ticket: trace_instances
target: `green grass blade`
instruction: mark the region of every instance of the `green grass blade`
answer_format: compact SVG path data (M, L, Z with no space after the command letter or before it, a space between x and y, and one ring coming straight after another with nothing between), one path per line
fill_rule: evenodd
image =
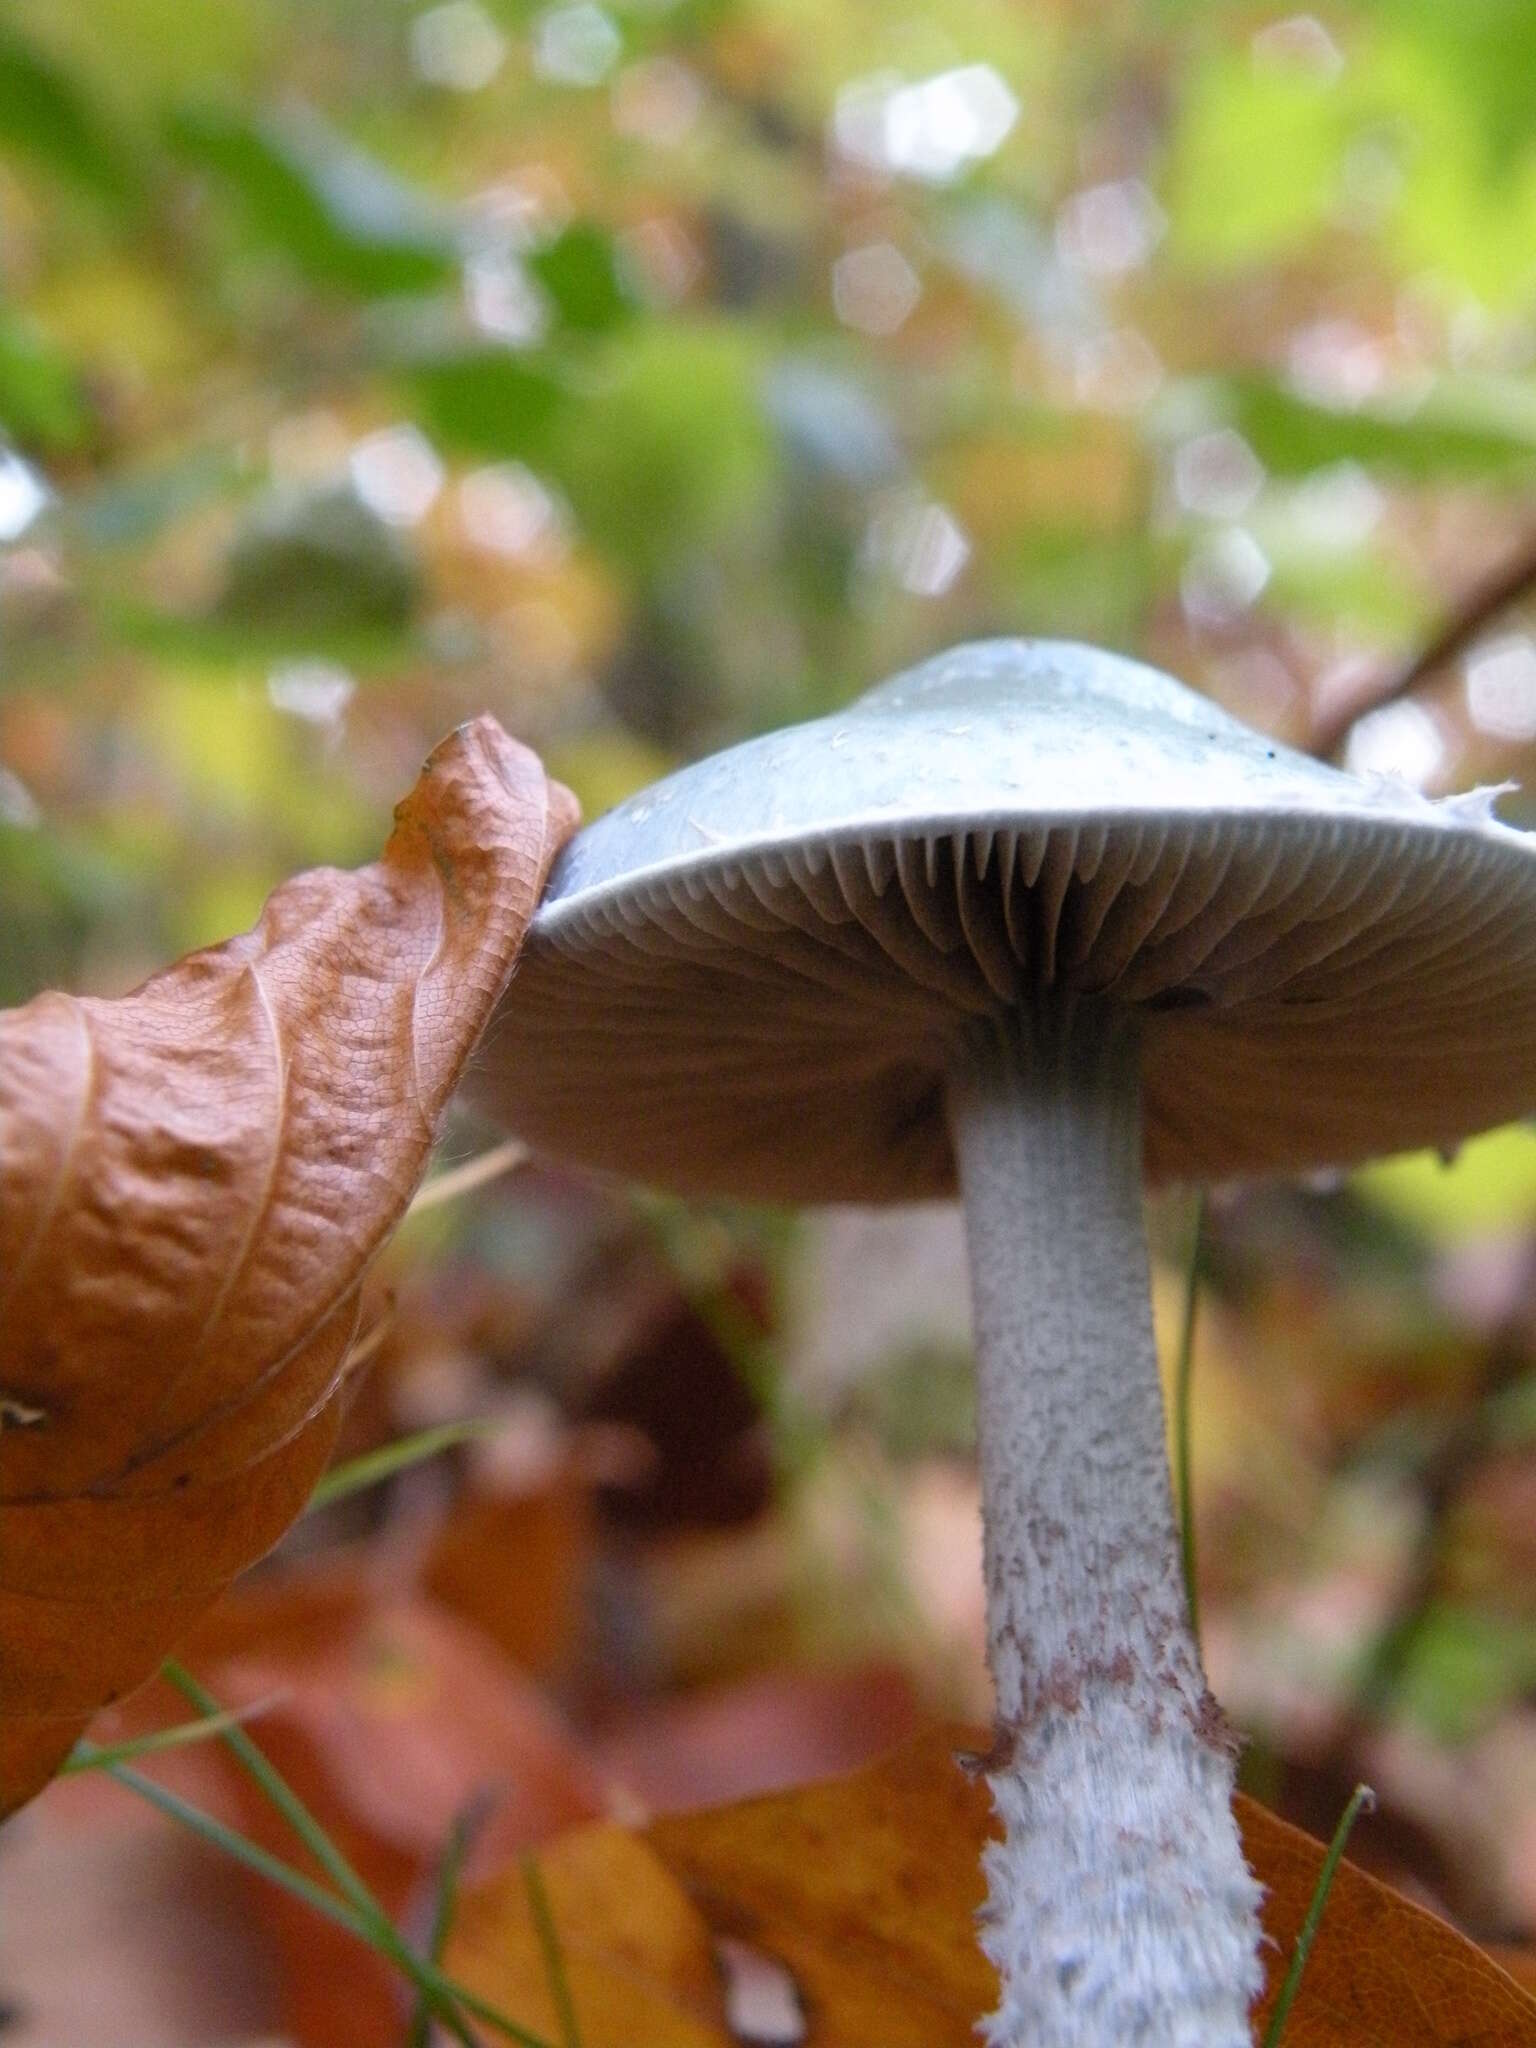
M204 1841L293 1896L373 1950L404 1969L399 1955L381 1951L374 1923L335 1893L152 1779L122 1764L107 1764L102 1767L117 1782ZM554 2044L516 2022L406 1949L405 1956L411 1966L405 1972L429 2000L433 2013L466 2048L480 2048L460 2014L470 2014L520 2048L554 2048Z
M444 1980L411 1949L373 1893L307 1806L241 1727L231 1725L220 1737L268 1800L316 1860L358 1918L367 1928L374 1949L394 1963L422 1995L428 1997L438 2017L464 2048L475 2048L474 2039L454 2008L459 2003L528 2048L545 2048L549 2046L480 2002L444 1992ZM162 1675L205 1715L220 1712L219 1704L190 1672L169 1658L162 1666Z
M1205 1218L1205 1197L1203 1192L1196 1197L1186 1275L1174 1387L1175 1487L1183 1572L1191 1631L1198 1645L1199 1638L1199 1606L1195 1528L1192 1492L1192 1375L1199 1286L1199 1274Z
M1352 1830L1360 1812L1374 1809L1375 1795L1370 1787L1363 1784L1357 1786L1340 1820L1325 1856L1282 1988L1264 2038L1263 2048L1279 2048L1284 2027L1300 1987L1308 1959L1336 1873Z
M244 1708L223 1710L190 1722L182 1723L110 1745L98 1745L88 1741L79 1742L59 1770L59 1776L106 1768L223 1735L227 1729L258 1717L275 1705L282 1695L272 1695Z
M521 1868L560 2027L562 2048L582 2048L581 2037L563 1956L541 1872L534 1856L522 1858Z
M309 1498L308 1511L324 1507L380 1483L394 1475L459 1444L492 1436L503 1425L484 1418L453 1422L428 1428L337 1466L323 1475Z
M456 1905L460 1873L474 1823L474 1814L467 1813L455 1818L440 1862L434 1887L432 1916L428 1947L428 1958L433 1965L440 1964ZM407 2048L430 2048L431 2009L427 2001L419 1997L407 2040Z
M108 1762L101 1766L112 1778L166 1816L251 1870L302 1900L315 1911L373 1947L371 1932L358 1914L346 1902L296 1868L274 1856L209 1813L187 1801L154 1780L122 1764Z
M315 1858L340 1893L361 1914L392 1927L380 1903L319 1822L260 1749L238 1724L224 1729L221 1738L274 1807ZM170 1658L162 1665L162 1674L200 1713L211 1716L223 1711L219 1703L190 1672Z

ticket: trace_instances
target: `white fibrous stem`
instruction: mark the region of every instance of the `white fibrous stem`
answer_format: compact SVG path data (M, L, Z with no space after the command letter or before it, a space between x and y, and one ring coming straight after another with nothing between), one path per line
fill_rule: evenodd
M1258 1886L1245 1865L1231 1807L1236 1747L1207 1688L1187 1614L1171 1498L1141 1208L1139 1055L1132 1019L1105 1006L1069 1000L975 1026L954 1066L948 1095L967 1225L977 1360L989 1647L996 1692L997 1742L984 1766L1005 1835L986 1855L989 1891L980 1940L1002 1976L1001 2005L986 2027L995 2048L1250 2048L1248 2009L1260 1985Z

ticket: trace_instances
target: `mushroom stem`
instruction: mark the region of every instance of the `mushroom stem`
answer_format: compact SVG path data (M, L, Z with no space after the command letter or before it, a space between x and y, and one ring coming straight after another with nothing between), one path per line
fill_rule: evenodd
M1001 2007L986 2025L995 2048L1250 2048L1248 2008L1260 1985L1258 1887L1245 1865L1231 1807L1236 1747L1208 1690L1186 1611L1170 1490L1141 1208L1139 1051L1133 1018L1109 1005L1061 998L973 1028L950 1077L949 1106L966 1217L977 1358L989 1649L997 1700L997 1744L984 1766L1005 1836L986 1856L989 1891L980 1940L1002 1976Z

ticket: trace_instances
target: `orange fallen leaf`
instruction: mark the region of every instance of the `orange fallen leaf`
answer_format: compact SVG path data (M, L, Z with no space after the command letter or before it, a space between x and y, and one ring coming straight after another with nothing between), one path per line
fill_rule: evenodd
M331 1636L323 1646L302 1640L310 1616L308 1595L301 1594L297 1641L289 1648L278 1633L217 1665L205 1660L194 1637L187 1654L220 1702L239 1706L269 1702L251 1728L260 1745L358 1864L371 1886L392 1908L406 1905L411 1884L436 1863L454 1821L471 1802L485 1804L482 1850L491 1857L508 1855L606 1809L601 1773L585 1759L545 1695L457 1618L417 1596L364 1594L349 1611L335 1606ZM271 1818L265 1806L252 1808L253 1827Z
M976 1856L986 1829L986 1798L955 1768L945 1736L922 1738L850 1777L788 1793L658 1821L641 1836L610 1826L583 1830L547 1846L539 1860L582 2040L612 2048L729 2048L743 2039L729 2024L727 1996L734 1958L744 1942L762 1966L782 1966L812 2043L848 2048L975 2048L974 2021L995 1997L995 1978L974 1942L972 1917L984 1894ZM545 2038L560 2038L549 1982L521 1873L513 1870L463 1894L445 1961L450 1973Z
M488 717L457 731L430 756L379 861L354 873L312 871L278 889L252 932L182 960L115 1002L50 993L0 1017L0 1814L40 1788L95 1709L143 1679L217 1589L273 1543L302 1506L330 1453L361 1274L401 1216L425 1167L446 1101L508 977L553 855L574 825L574 802Z
M974 1943L973 1916L984 1895L977 1859L990 1833L989 1797L953 1765L954 1749L979 1745L960 1730L930 1732L852 1777L738 1805L657 1820L638 1843L610 1829L581 1836L579 1868L602 1877L555 1912L584 2038L624 2045L635 2039L716 2046L734 2038L713 2009L686 2001L683 1988L697 1985L701 1941L712 1942L718 1971L735 1941L789 1974L804 2021L804 2048L974 2048L976 2020L995 2002L995 1977ZM1487 1956L1447 1925L1347 1864L1341 1866L1285 2037L1288 2048L1526 2048L1536 2041L1536 2002ZM1246 1852L1269 1893L1266 1909L1268 1988L1254 2019L1256 2042L1282 1980L1325 1853L1321 1845L1244 1799L1238 1805ZM549 2025L526 1938L511 1877L467 1897L449 1960L468 1983ZM657 2014L671 2000L705 2031L604 2032L607 1990L621 1933L627 1942L623 1967ZM677 1901L657 1873L666 1873L699 1915L692 1937L681 1940ZM521 1961L514 1975L501 1968L502 1939L513 1939ZM668 1944L651 1946L649 1929L665 1921ZM569 1846L561 1842L545 1853L552 1871ZM622 1858L633 1892L617 1881ZM628 1897L646 1901L632 1917Z
M581 2040L595 2048L736 2048L737 2038L727 2030L724 2004L708 1925L680 1883L644 1839L607 1823L569 1834L540 1852L537 1863ZM463 1896L445 1957L447 1972L545 2040L562 2039L559 2007L524 1872L515 1868Z
M498 1485L493 1478L472 1481L435 1529L422 1564L422 1585L436 1599L482 1631L515 1665L550 1680L571 1665L580 1635L583 1593L593 1545L590 1489L568 1461L559 1461L529 1483Z
M976 2021L997 2003L997 1977L975 1942L974 1915L985 1897L979 1854L991 1831L988 1794L956 1768L952 1752L965 1738L940 1732L922 1736L851 1776L734 1806L664 1818L647 1830L651 1844L697 1902L714 1934L742 1939L784 1963L795 1982L814 2048L866 2048L976 2048Z

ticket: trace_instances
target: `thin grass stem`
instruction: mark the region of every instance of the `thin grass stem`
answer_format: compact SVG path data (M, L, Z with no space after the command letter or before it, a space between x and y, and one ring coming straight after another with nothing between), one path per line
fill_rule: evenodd
M220 1735L248 1775L320 1865L355 1914L368 1927L373 1947L397 1966L423 1996L429 1996L438 2015L464 2048L475 2048L474 2039L451 2003L444 2007L440 1979L408 1945L368 1886L292 1787L241 1727L231 1726ZM162 1674L203 1714L218 1713L221 1707L192 1674L170 1658L162 1665ZM496 2014L493 2021L520 2039L531 2039Z
M280 1702L282 1694L273 1694L239 1709L226 1709L190 1722L182 1723L105 1746L82 1740L60 1768L59 1776L101 1769L221 1736L231 1727L254 1720Z
M307 1511L325 1507L382 1482L411 1467L460 1444L492 1436L503 1425L488 1418L476 1418L433 1426L342 1463L324 1474L311 1494Z
M371 1947L375 1945L370 1930L360 1915L333 1892L153 1779L117 1762L101 1765L108 1775L147 1803L239 1863L303 1901L309 1907Z
M422 1186L409 1206L407 1216L413 1216L472 1191L523 1165L530 1157L529 1148L521 1141L508 1139L455 1167L437 1174Z
M1283 1984L1264 2037L1262 2048L1278 2048L1293 2004L1297 1996L1328 1897L1351 1832L1360 1812L1374 1810L1376 1796L1370 1787L1361 1783L1355 1788L1330 1842Z
M238 1724L223 1730L222 1739L260 1790L315 1858L340 1893L362 1916L382 1921L394 1931L380 1903L313 1814L262 1751ZM223 1711L218 1701L175 1659L166 1659L161 1674L203 1714L212 1715Z
M432 1913L428 1942L428 1959L434 1965L440 1964L457 1901L458 1884L467 1847L474 1825L475 1814L468 1812L457 1817L453 1823L439 1865L433 1890ZM430 2048L431 2009L427 2000L419 1995L407 2039L407 2048Z
M381 1950L373 1921L321 1884L147 1776L119 1763L102 1766L109 1776L169 1818L258 1875L292 1895L374 1951L403 1968L399 1955ZM430 2003L434 2014L464 2048L481 2048L461 2016L466 2012L520 2048L555 2048L547 2039L515 2022L469 1990L408 1950L404 1951L411 1967L406 1972Z
M536 1859L530 1855L522 1859L521 1868L528 1895L531 1913L540 1944L561 2034L561 2048L582 2048L580 2032L563 1955L543 1878Z

